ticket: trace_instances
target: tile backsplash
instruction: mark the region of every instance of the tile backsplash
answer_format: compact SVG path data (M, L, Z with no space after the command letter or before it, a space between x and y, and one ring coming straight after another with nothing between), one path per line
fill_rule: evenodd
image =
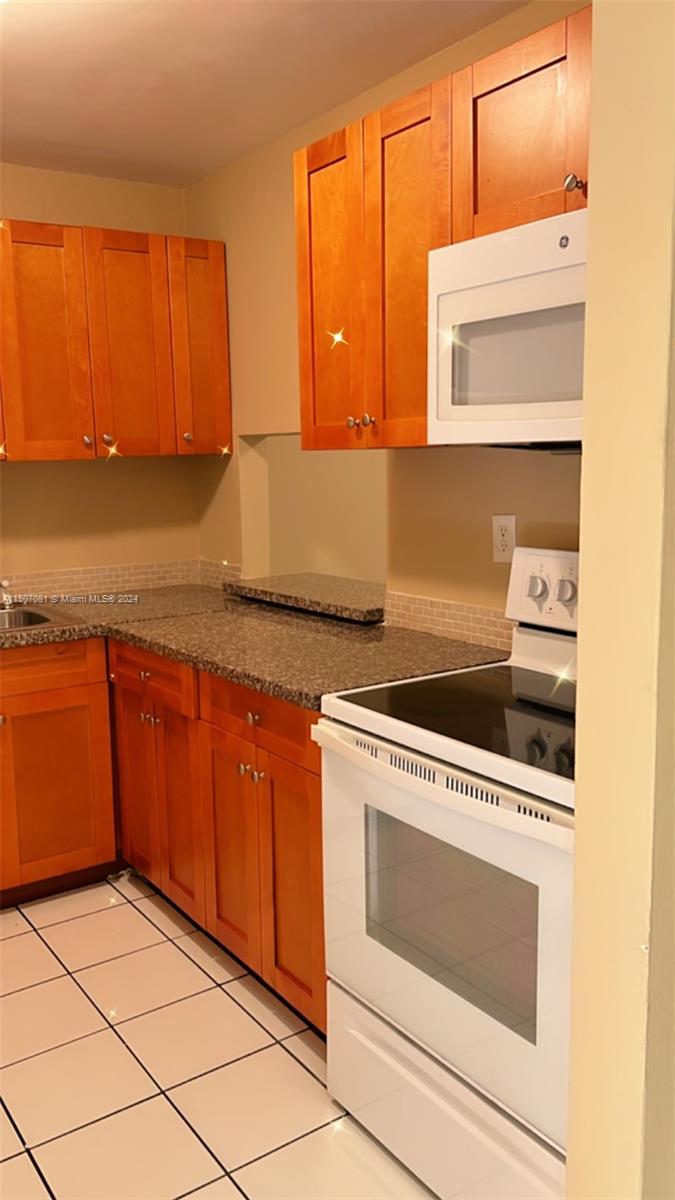
M515 623L505 618L500 610L494 610L473 605L398 592L387 591L385 605L385 620L390 624L505 650L511 650L513 628Z
M107 566L68 568L2 576L8 583L8 591L12 594L38 594L47 596L64 594L118 592L132 589L181 584L202 584L216 586L238 579L241 573L240 565L204 559L189 559L147 563L107 565Z

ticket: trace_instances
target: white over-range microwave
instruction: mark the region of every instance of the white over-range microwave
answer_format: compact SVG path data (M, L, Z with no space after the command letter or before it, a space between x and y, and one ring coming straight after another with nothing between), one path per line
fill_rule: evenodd
M587 211L580 210L434 250L429 255L428 431L428 444L505 444L577 442L581 440L587 241Z

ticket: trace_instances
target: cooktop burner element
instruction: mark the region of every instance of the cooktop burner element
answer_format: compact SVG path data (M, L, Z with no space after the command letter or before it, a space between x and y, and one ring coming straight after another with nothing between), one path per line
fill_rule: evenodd
M574 779L574 725L576 685L569 679L509 664L423 678L337 696L355 706L534 767L570 779Z

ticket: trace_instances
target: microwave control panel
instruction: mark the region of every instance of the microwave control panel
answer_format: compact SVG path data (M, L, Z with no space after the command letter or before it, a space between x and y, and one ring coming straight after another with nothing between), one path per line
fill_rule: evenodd
M578 551L557 551L517 546L513 556L506 610L507 617L518 622L568 632L577 632L578 581Z

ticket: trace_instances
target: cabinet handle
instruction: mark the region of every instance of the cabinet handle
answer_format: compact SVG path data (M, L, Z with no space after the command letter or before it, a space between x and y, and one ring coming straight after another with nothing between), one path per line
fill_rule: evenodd
M582 180L574 173L568 173L563 180L563 189L568 192L572 192L578 189L581 190L585 188L586 182Z
M0 714L0 726L4 725L6 723L7 719L5 715L4 714Z
M265 777L265 772L263 771L257 772L259 771L254 771L252 777L253 783L257 784L264 781Z
M246 715L246 720L248 725L252 726L260 722L260 714L248 711Z
M139 677L142 682L145 682L149 680L151 676L151 673L142 669L139 669Z
M359 418L355 418L352 416L348 416L346 423L348 429L353 429L359 426L361 423Z
M144 723L146 719L146 715L145 713L141 711L139 715L140 723Z
M115 674L114 672L110 672L109 677L109 681L111 682L115 682L116 678Z
M160 724L160 717L155 715L153 719L152 717L152 722L154 726L159 726Z
M244 776L247 773L251 771L251 764L246 764L239 762L238 769L240 776Z
M108 433L102 433L102 439L103 443L107 446L112 446L114 442L114 439L112 435Z
M376 418L367 413L364 413L362 419L362 425L365 427L376 424Z
M85 447L90 448L93 446L93 440L91 436L87 435L83 435L83 443Z
M190 432L184 432L182 436L183 436L183 440L188 443L191 443L193 440L193 434Z

